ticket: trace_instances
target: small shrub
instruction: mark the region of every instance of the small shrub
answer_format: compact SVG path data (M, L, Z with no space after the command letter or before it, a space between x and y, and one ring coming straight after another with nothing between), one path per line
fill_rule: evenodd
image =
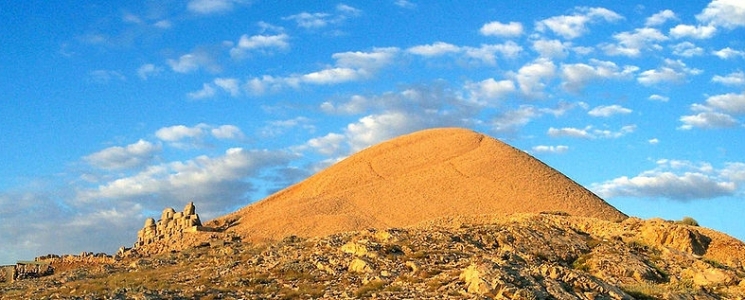
M699 226L699 224L694 218L686 216L681 220L675 223L686 225L693 226Z

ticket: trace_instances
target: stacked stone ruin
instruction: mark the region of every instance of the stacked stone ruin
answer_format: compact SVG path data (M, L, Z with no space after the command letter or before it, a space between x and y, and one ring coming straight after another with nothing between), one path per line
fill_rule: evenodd
M135 249L161 240L168 240L174 238L181 238L184 232L194 232L202 230L202 225L198 215L195 211L195 207L192 201L185 206L184 212L177 212L172 208L166 208L162 213L160 220L156 222L153 218L148 218L145 223L144 227L138 232L138 239L134 246Z

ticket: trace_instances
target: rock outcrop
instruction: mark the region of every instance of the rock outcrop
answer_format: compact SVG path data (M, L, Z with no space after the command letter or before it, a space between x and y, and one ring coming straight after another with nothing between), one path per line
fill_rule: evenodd
M167 208L163 210L160 220L156 221L152 218L148 218L145 222L144 226L138 233L138 237L137 241L134 245L134 249L136 249L163 240L170 240L174 238L181 238L185 232L196 232L204 229L195 208L193 202L189 202L185 207L183 212L177 212L172 208Z

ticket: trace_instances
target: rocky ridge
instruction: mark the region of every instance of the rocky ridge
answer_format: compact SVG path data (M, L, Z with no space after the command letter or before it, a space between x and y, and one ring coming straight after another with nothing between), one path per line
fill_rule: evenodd
M0 298L77 299L311 299L369 298L390 299L494 298L499 299L743 299L745 295L745 243L704 228L678 224L662 220L643 220L632 218L616 222L553 213L449 218L431 221L404 228L374 229L333 234L325 237L307 238L288 236L278 242L258 243L242 241L237 237L215 232L209 242L182 250L150 256L128 257L93 267L67 270L48 277L0 285Z

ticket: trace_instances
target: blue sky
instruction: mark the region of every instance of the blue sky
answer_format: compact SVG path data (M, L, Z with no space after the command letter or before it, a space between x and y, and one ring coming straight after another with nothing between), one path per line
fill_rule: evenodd
M283 1L195 0L187 1L141 1L104 5L97 1L66 3L30 1L0 5L0 96L0 146L0 265L49 253L113 252L121 245L131 246L146 217L157 217L164 206L179 208L193 200L204 221L261 199L361 149L399 135L426 128L446 126L467 127L499 139L528 152L587 187L630 216L677 219L690 215L704 225L745 240L743 193L745 184L745 3L739 0L689 1L664 4L659 1L573 1L547 4L543 1L459 1L455 3L430 3L415 1Z

